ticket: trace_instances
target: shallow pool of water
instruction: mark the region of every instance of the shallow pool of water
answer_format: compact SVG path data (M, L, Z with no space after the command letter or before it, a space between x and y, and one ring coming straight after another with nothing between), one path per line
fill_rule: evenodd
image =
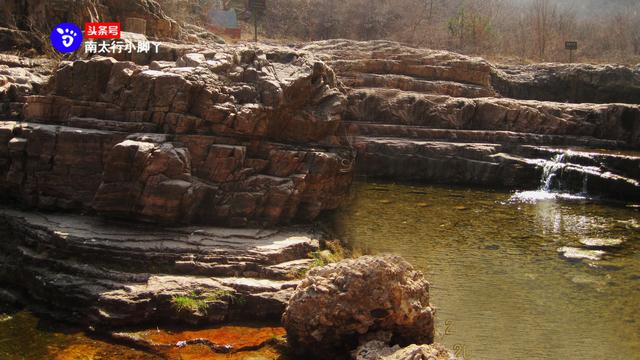
M462 359L637 359L640 352L640 208L624 204L604 204L577 197L542 196L536 201L521 201L511 193L447 187L362 183L356 186L356 198L352 204L334 215L334 224L341 236L363 252L400 254L424 271L432 285L431 300L437 308L437 341L444 343ZM255 351L215 355L205 346L171 347L161 352L145 352L88 337L80 331L54 322L38 319L28 312L24 311L0 317L0 359L23 360L56 359L148 360L153 359L237 359L250 358L275 359L281 356L274 348L268 347ZM584 248L580 241L591 238L622 239L622 245L606 250L601 260L566 260L557 250L563 247ZM210 330L213 342L226 343L227 335L238 329L228 326L229 331ZM178 337L203 336L200 332L164 333L155 334L174 342Z
M0 359L5 360L87 360L93 359L116 360L154 360L161 359L159 356L103 341L92 339L76 328L70 327L57 322L37 318L28 311L20 311L14 313L0 314Z
M432 284L431 301L437 308L438 339L466 359L638 359L640 352L640 213L637 208L620 205L606 205L586 200L568 201L558 197L536 202L519 202L506 192L426 186L410 186L368 183L358 185L354 203L335 215L337 231L356 248L372 253L394 253L402 255L424 272ZM601 261L566 260L557 252L560 247L582 247L580 240L587 238L618 238L625 241L620 247L607 250Z

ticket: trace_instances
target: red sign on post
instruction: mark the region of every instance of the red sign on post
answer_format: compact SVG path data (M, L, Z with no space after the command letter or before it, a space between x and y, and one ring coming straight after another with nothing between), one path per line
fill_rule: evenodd
M121 36L121 28L120 23L114 22L97 22L95 23L85 23L85 38L94 39L119 39Z

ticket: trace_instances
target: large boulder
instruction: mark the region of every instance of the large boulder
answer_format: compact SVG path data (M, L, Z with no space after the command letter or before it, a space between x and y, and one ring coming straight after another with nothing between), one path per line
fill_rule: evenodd
M348 260L312 270L295 291L283 316L283 322L287 331L288 339L292 346L313 356L321 357L327 354L343 354L355 348L361 337L369 333L384 331L392 333L392 343L407 345L412 343L429 344L433 342L434 332L434 311L429 302L429 284L421 273L400 257L388 255L381 257L366 256L355 260Z

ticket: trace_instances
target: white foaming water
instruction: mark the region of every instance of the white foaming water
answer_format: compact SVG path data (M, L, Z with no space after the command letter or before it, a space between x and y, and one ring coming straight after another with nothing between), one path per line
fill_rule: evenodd
M552 191L553 182L556 177L557 172L565 167L565 163L564 165L565 153L559 154L553 157L552 160L546 162L543 168L543 172L541 180L541 190L546 191Z
M587 195L587 179L586 175L583 180L583 188L581 194L572 194L553 191L554 184L557 178L566 165L565 158L566 153L562 153L554 156L551 160L547 161L543 167L543 171L540 183L540 189L532 191L518 191L510 198L509 202L519 202L534 203L544 201L567 200L586 200L590 198ZM561 186L561 179L557 179L557 183Z
M582 200L587 200L590 198L584 194L572 194L566 193L554 192L543 190L535 190L533 191L519 191L515 193L510 199L510 201L519 202L534 203L544 201L567 200L571 200L575 201Z

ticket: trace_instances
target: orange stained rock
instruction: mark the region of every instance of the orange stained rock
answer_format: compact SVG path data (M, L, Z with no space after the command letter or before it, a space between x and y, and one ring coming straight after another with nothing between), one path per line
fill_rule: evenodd
M171 348L166 354L168 360L239 360L248 359L273 360L281 358L281 354L275 349L271 347L265 347L255 351L250 351L227 354L214 353L207 345L192 345L181 348Z
M158 345L174 345L181 341L197 339L206 339L215 344L220 345L230 345L235 350L239 350L243 348L260 346L260 345L273 338L284 336L285 332L284 328L278 327L254 327L232 326L227 326L218 328L178 332L174 333L162 330L151 330L138 334L144 339Z

